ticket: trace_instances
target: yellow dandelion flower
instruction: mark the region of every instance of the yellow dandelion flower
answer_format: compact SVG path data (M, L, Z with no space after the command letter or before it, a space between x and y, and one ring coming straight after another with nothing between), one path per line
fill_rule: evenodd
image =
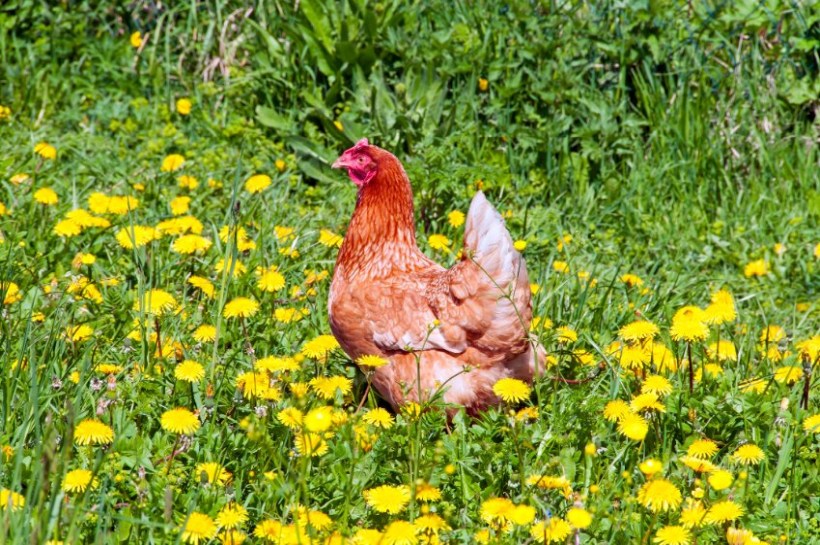
M709 508L704 519L704 523L709 524L720 524L736 520L744 514L743 507L731 500L726 500L714 504Z
M74 327L69 326L66 330L66 339L73 342L81 342L91 337L94 331L91 327L85 324L81 324L83 325L73 326Z
M404 510L410 500L410 491L409 487L402 485L396 486L384 485L378 487L366 490L363 493L366 503L375 510L382 513L396 514Z
M363 355L356 359L356 363L361 366L368 369L375 369L383 366L388 364L390 362L388 360L380 356L376 355Z
M246 399L258 398L272 400L277 400L282 396L277 388L271 386L271 380L266 372L245 372L236 377L236 382L237 388L239 388Z
M677 370L678 364L674 354L668 347L661 343L653 342L651 346L650 360L651 362L659 372L669 371L673 372Z
M757 277L761 277L769 274L769 265L767 260L763 259L759 259L754 261L750 262L744 266L744 275L748 278Z
M526 483L529 486L535 486L542 489L549 490L558 490L567 498L571 497L572 491L569 480L563 476L545 476L536 474L527 478Z
M283 372L297 371L301 368L295 358L289 357L268 356L263 358L258 359L255 364L255 368L260 371L268 371L272 373Z
M0 491L0 509L4 510L10 508L15 511L21 509L25 506L25 497L20 494L3 487Z
M343 237L331 231L326 229L320 230L319 243L327 247L341 247L343 241Z
M310 384L303 382L291 382L288 386L290 393L297 399L301 399L305 397L308 393L310 388Z
M661 527L656 533L653 542L659 545L689 545L691 541L691 535L688 529L682 526L672 525Z
M223 316L226 318L233 318L240 317L242 318L251 317L256 314L259 308L259 303L252 299L245 297L236 297L226 304L223 310Z
M434 502L441 499L442 495L439 489L427 483L421 482L416 486L416 500L424 502Z
M272 181L269 175L263 174L256 174L247 179L244 185L245 190L252 194L259 193L271 185Z
M709 332L704 311L696 306L685 306L677 311L672 321L672 325L670 329L670 335L675 340L695 341L704 339L708 336Z
M776 369L774 374L774 378L778 383L793 384L798 381L803 377L803 371L801 367L797 366L783 366Z
M765 453L761 448L753 444L749 443L739 447L731 456L732 460L743 465L756 465L765 459Z
M317 457L321 456L327 453L329 449L328 445L324 440L321 435L313 433L303 433L295 437L295 449L300 456Z
M310 309L306 308L299 309L291 307L277 307L274 311L274 318L279 322L288 324L300 321L306 316L310 314Z
M593 517L591 513L582 508L576 507L571 507L566 514L566 519L573 528L580 529L585 529L592 523Z
M679 461L694 471L699 473L710 472L716 469L715 465L707 459L697 457L689 455L684 455L679 458Z
M529 398L532 389L524 382L518 379L510 378L503 378L496 382L493 387L493 393L508 403L518 403Z
M286 283L284 276L279 272L277 266L272 266L268 268L256 268L256 274L258 275L257 288L265 292L275 292L279 291L285 287Z
M658 395L667 395L671 393L673 389L671 382L663 376L657 375L648 375L646 377L641 385L641 393L652 393Z
M650 477L663 470L663 465L658 459L648 458L642 462L639 466L641 472L648 477Z
M191 197L185 196L180 196L171 200L169 204L171 211L174 216L179 216L187 214L189 211L189 206L191 201Z
M112 444L114 437L114 433L113 429L99 420L91 419L87 419L80 422L76 427L74 431L74 442L78 445L103 445Z
M246 508L234 502L230 502L221 509L217 515L216 519L216 523L220 528L229 529L234 529L239 528L245 524L248 520L248 513Z
M295 235L295 231L294 228L277 225L274 228L274 234L278 242L285 242L293 239Z
M382 408L376 408L368 411L363 415L363 420L367 423L376 427L384 429L388 429L394 425L394 417L389 412Z
M194 512L190 514L181 530L181 537L184 542L195 545L206 542L212 539L216 536L218 530L216 524L212 518L206 514Z
M196 465L194 472L195 477L199 481L211 484L224 485L230 482L232 478L232 474L228 471L220 464L216 462L204 462Z
M285 426L291 429L296 430L302 427L304 420L304 414L297 408L293 407L289 407L282 410L277 413L277 420Z
M215 295L215 288L213 284L209 279L199 276L192 276L188 278L187 283L203 292L208 298L212 299Z
M415 520L415 525L421 532L432 535L435 535L442 531L446 531L451 529L444 519L435 514L426 514L419 517Z
M169 293L160 289L152 289L145 292L142 299L134 302L133 310L138 311L142 308L145 313L160 316L167 315L176 311L179 305L175 298Z
M199 181L194 176L186 175L182 175L177 178L179 188L185 189L192 190L196 189L199 185Z
M497 497L495 498L490 498L482 502L480 509L480 516L486 523L494 525L501 526L508 522L510 516L515 508L515 505L510 499Z
M713 489L719 491L723 490L731 486L734 478L731 472L723 469L718 469L711 472L708 478L708 482Z
M730 341L721 339L719 342L714 342L709 344L706 350L709 357L714 360L719 361L737 361L738 356L735 345Z
M820 357L820 335L816 335L808 339L796 343L794 347L798 350L801 357L813 362Z
M215 266L215 270L217 273L221 273L224 271L231 271L234 278L238 277L242 275L247 271L247 267L242 263L237 260L233 260L227 261L227 263L225 259L220 259Z
M680 521L683 526L689 528L702 526L707 512L702 503L702 502L689 498L681 512Z
M53 205L58 203L59 199L57 193L53 189L49 188L41 188L36 191L33 196L34 200L41 204L48 206Z
M642 441L645 437L648 431L648 422L641 416L630 412L623 416L618 423L618 432L631 439L637 441Z
M184 97L177 99L175 106L176 106L176 111L181 115L186 116L190 114L192 107L192 103L190 99Z
M667 480L662 478L656 478L644 484L639 490L637 496L638 501L645 507L653 512L658 512L676 509L682 503L682 496L680 491L674 484Z
M556 335L558 343L563 343L568 344L577 341L578 335L576 331L568 326L561 326L556 329Z
M84 492L92 483L93 476L92 472L86 469L76 469L65 473L61 489L69 493Z
M639 276L632 274L627 273L621 276L620 280L629 287L638 287L643 286L644 282Z
M343 376L333 376L331 377L316 377L310 381L310 386L322 399L331 400L335 398L337 390L344 396L348 394L352 391L352 381Z
M735 320L737 316L735 308L733 305L716 304L712 303L705 308L704 312L707 324L716 325Z
M227 530L227 529L220 532L217 536L217 538L222 545L242 545L247 538L247 534L239 530Z
M49 144L44 142L40 142L34 146L34 151L44 159L51 160L56 158L57 151L55 147Z
M655 337L659 332L658 326L646 320L638 320L624 326L619 331L621 338L630 342L640 341Z
M196 253L203 253L209 249L212 245L212 241L207 238L194 234L189 234L187 235L183 235L174 240L171 247L174 252L184 255L190 255Z
M103 363L96 366L95 370L100 373L106 375L112 375L121 372L123 368L121 366L113 364L107 364Z
M126 249L132 249L142 247L155 240L161 239L161 233L156 229L151 227L136 225L123 228L116 233L116 239L120 246Z
M552 265L553 270L559 273L565 274L569 273L569 264L565 261L555 260Z
M417 536L418 528L415 524L408 522L399 520L390 523L384 530L383 534L378 545L416 545L419 541ZM337 122L337 128L341 129L341 124Z
M2 295L4 305L10 305L18 302L22 300L19 290L19 287L15 282L5 281L0 283L0 295Z
M603 414L605 419L612 422L619 421L631 412L629 405L624 400L614 400L607 403L604 409Z
M522 526L531 524L534 520L536 515L536 510L532 506L526 505L516 505L508 515L508 520L513 524Z
M129 40L131 46L136 49L142 46L143 40L141 33L142 32L136 31L130 35Z
M191 360L185 360L176 366L174 370L175 379L191 383L196 382L205 377L205 371L203 366L198 362Z
M304 416L303 423L305 427L309 432L320 433L327 431L332 425L333 408L325 406L312 409Z
M174 236L181 235L186 233L201 234L204 228L203 223L193 216L185 215L161 222L157 225L155 231L159 234L165 234Z
M448 214L448 222L452 227L457 228L464 224L465 220L465 214L460 211L456 210L452 211Z
M332 351L341 347L335 337L331 335L321 335L309 341L303 346L300 353L306 357L315 359L324 360L328 355Z
M450 239L445 236L441 234L431 234L428 238L428 244L432 249L442 251L449 251L450 247L452 243Z
M163 159L161 167L161 172L173 172L181 169L185 162L185 158L179 154L170 154Z
M553 517L545 521L537 522L530 530L530 534L536 543L542 543L546 544L553 543L560 543L565 541L572 531L571 525L559 517Z
M806 418L803 422L803 429L808 433L820 433L820 414L815 414Z
M630 408L633 412L637 413L650 410L656 410L660 412L665 412L665 406L658 399L657 394L651 393L643 393L634 397L630 402Z
M199 342L212 342L216 337L216 327L211 325L199 325L192 335L195 340Z
M780 325L770 325L763 329L760 335L759 340L761 344L768 343L770 344L779 342L786 339L787 336L785 331Z
M161 417L161 425L164 430L172 433L190 435L199 429L200 425L200 419L192 412L185 408L176 408L164 412Z
M687 448L687 455L690 456L701 459L707 459L712 457L719 451L716 443L709 439L697 439Z

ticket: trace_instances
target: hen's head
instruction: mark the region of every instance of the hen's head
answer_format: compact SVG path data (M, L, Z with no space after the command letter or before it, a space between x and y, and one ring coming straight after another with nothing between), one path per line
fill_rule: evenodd
M332 168L346 168L352 181L359 187L363 186L372 180L376 175L378 171L378 155L382 150L369 144L368 140L365 138L358 141L355 146L347 150L332 164Z

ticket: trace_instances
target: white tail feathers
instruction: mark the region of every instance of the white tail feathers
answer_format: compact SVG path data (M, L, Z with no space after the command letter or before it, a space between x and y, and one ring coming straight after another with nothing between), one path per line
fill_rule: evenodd
M514 246L510 235L501 216L485 197L482 191L478 191L473 199L466 219L465 236L465 250L472 253L473 259L502 287L516 276L520 266L521 256Z

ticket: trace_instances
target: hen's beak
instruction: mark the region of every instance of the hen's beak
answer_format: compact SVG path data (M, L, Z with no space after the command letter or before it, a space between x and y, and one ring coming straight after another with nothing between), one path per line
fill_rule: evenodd
M343 154L331 165L333 169L340 168L347 168L352 165L348 164L349 158L345 156L347 154Z

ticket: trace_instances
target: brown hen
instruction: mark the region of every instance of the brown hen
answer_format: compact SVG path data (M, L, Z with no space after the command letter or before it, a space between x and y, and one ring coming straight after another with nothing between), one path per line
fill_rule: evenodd
M334 163L333 168L346 168L358 191L356 207L338 256L329 295L329 319L332 332L344 350L354 360L365 355L379 355L390 362L373 373L373 386L396 410L407 401L426 401L441 391L445 402L464 406L471 415L499 401L492 388L499 379L511 376L531 383L537 359L543 361L543 353L527 339L531 317L531 297L525 261L516 249L500 215L479 191L473 199L466 220L464 245L460 261L447 270L422 254L416 243L412 187L401 163L393 154L361 140Z

